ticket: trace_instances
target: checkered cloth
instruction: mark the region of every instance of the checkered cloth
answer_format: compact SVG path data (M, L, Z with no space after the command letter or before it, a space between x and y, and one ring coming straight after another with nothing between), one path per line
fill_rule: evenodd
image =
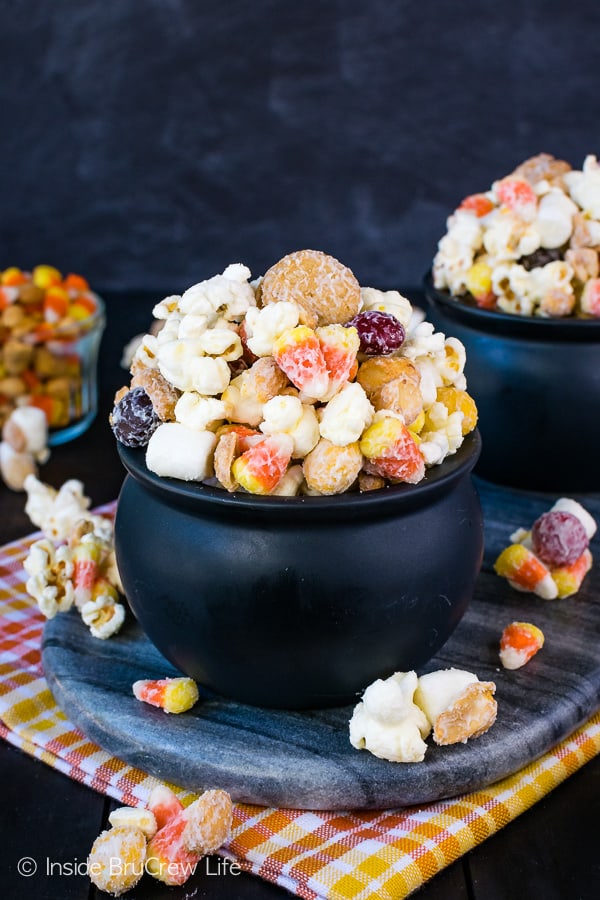
M518 816L600 752L600 712L567 739L523 770L483 790L425 806L381 811L316 812L235 804L233 835L221 853L237 861L242 868L275 883L306 900L380 900L385 897L400 900L419 888L428 879ZM80 782L129 806L144 805L157 780L102 750L68 721L55 703L42 673L40 649L44 619L24 589L25 574L21 565L37 534L0 549L0 734L13 745ZM170 784L186 805L195 796Z

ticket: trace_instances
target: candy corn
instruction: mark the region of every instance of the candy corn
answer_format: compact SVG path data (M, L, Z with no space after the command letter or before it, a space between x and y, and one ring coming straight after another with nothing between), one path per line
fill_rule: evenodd
M92 598L92 591L95 582L99 575L99 566L103 548L103 544L95 534L92 532L87 534L72 548L72 559L74 568L73 575L73 581L75 592L75 603L80 608Z
M197 702L199 695L197 685L192 679L185 677L176 677L154 680L138 680L133 685L134 696L139 700L160 708L169 713L181 713L187 711Z
M316 328L316 332L329 376L329 388L326 396L331 397L349 378L355 364L360 344L359 334L354 327L346 327L336 324Z
M270 494L275 488L286 471L292 455L294 444L292 437L286 434L274 434L266 437L258 443L251 447L235 460L232 466L232 473L235 480L248 492L261 495Z
M573 595L578 591L586 574L591 568L593 560L591 552L587 548L580 557L572 564L551 569L551 576L557 588L559 598L562 599Z
M475 298L477 305L483 308L493 308L496 303L496 297L492 290L492 268L487 263L481 262L476 262L467 271L465 277L465 285L469 293Z
M376 421L365 430L360 441L360 450L370 462L370 470L395 482L417 483L423 478L425 466L424 460L415 441L415 437L398 417L384 416Z
M497 574L507 579L510 585L518 590L532 592L545 599L553 599L558 596L558 589L549 571L543 563L527 548L523 544L515 543L504 549L495 562L494 567Z
M540 650L544 643L544 634L538 627L530 623L520 622L513 622L503 630L500 642L500 659L504 668L513 670L523 666Z
M465 197L458 208L458 209L472 212L478 217L482 217L488 214L494 207L493 202L484 194L479 193Z
M181 802L171 789L164 785L158 784L152 791L147 803L147 808L154 816L158 830L162 829L166 824L177 816L184 808Z
M301 325L294 328L286 330L275 341L273 347L273 356L276 362L294 385L309 397L316 399L320 399L326 395L329 385L329 375L326 363L318 337L314 330L306 326Z

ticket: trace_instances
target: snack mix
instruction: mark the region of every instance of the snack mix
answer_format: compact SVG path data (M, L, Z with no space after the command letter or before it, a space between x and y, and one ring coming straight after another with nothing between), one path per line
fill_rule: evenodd
M0 272L0 426L16 407L32 406L43 410L50 428L59 428L82 416L82 361L73 344L98 312L98 300L83 277L72 273L65 276L52 266L38 265L30 273L13 266Z
M477 422L476 405L466 390L464 345L437 331L399 292L361 288L351 270L321 251L303 250L284 257L253 283L245 265L231 264L223 273L191 287L181 296L165 297L152 311L163 327L142 337L132 358L130 385L119 390L110 419L115 437L126 446L144 448L147 468L161 476L212 483L229 491L284 495L332 495L353 489L370 490L401 482L418 483L427 469L456 451Z
M599 318L600 312L600 166L595 155L587 155L581 170L574 170L569 163L543 153L522 163L510 174L493 183L489 191L467 196L447 220L447 233L440 239L433 265L433 282L436 289L447 290L455 298L482 308L526 316Z
M42 482L33 474L28 474L24 482L27 499L25 510L33 524L42 530L44 537L33 542L23 565L28 577L25 590L33 597L46 618L50 618L75 606L94 637L105 639L119 631L125 619L125 607L118 601L123 592L115 560L112 519L89 512L90 499L84 496L82 483L74 479L66 482L57 490Z
M596 521L577 501L568 498L561 498L546 512L537 519L530 530L520 528L511 535L512 543L501 552L493 565L497 574L507 579L510 585L517 590L534 593L544 599L566 598L577 593L594 560L588 546L597 529Z
M439 745L455 744L484 734L496 722L497 704L493 696L496 688L494 682L480 682L476 675L463 670L451 668L435 671L418 677L415 671L395 673L385 680L378 679L366 688L360 701L355 708L349 724L350 742L356 749L365 749L380 758L394 762L412 763L423 761L427 748L425 740L433 730L433 741Z
M232 823L232 802L229 793L219 789L207 790L186 808L169 788L160 784L152 792L145 808L121 807L109 814L110 829L101 833L92 846L87 862L90 879L96 887L114 896L119 896L135 887L145 872L169 886L184 884L194 872L200 859L215 852L229 839Z

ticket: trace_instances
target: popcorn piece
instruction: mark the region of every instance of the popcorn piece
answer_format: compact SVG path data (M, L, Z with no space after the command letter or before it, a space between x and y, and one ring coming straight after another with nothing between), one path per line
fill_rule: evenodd
M363 310L373 310L390 314L396 317L403 326L407 330L411 321L413 311L412 306L409 300L397 291L393 290L384 292L370 287L361 287L360 292Z
M227 416L227 408L224 402L214 397L204 397L192 390L181 394L174 408L174 415L177 422L190 429L200 431L211 430L219 423L225 420Z
M46 538L33 543L23 566L29 577L26 583L27 592L34 598L43 614L48 618L53 618L57 613L70 610L75 598L72 581L73 565L69 548L65 545L55 548L53 543Z
M569 565L556 567L551 569L551 576L556 585L558 592L558 598L563 599L573 595L578 591L586 575L591 569L593 562L592 554L587 548L580 557L574 562Z
M369 472L382 475L394 483L399 482L418 483L424 475L425 461L416 444L414 436L406 427L400 419L387 414L383 411L378 413L373 424L366 429L360 441L361 452L369 461Z
M177 303L178 310L184 314L216 316L217 312L226 319L232 321L240 319L256 302L253 287L247 282L251 274L249 269L241 264L232 264L227 267L221 275L214 276L193 286L186 290Z
M424 758L427 747L424 740L430 732L430 725L423 711L413 701L417 683L417 674L412 671L405 673L397 673L384 680L378 679L366 688L360 703L355 707L349 724L350 742L356 749L366 749L377 757L394 762L421 762Z
M505 577L513 588L527 592L533 592L544 599L554 599L557 595L557 589L547 568L531 551L521 544L512 544L501 552L494 565L494 569L500 577Z
M161 423L152 435L148 444L146 454L146 465L152 471L161 476L177 478L189 481L202 481L212 474L213 464L212 459L216 441L215 435L208 431L195 431L177 422Z
M293 441L292 458L297 459L302 459L314 448L320 439L319 424L314 406L303 404L298 397L290 396L277 396L266 402L263 409L264 419L260 426L260 430L265 434L289 434Z
M81 481L74 479L66 480L58 491L48 485L43 483L34 475L30 475L25 479L24 486L27 496L25 511L34 525L41 529L48 539L58 542L65 541L78 521L89 516L88 511L90 500L83 493L83 485Z
M116 827L104 832L94 841L87 862L87 870L93 884L98 888L114 896L119 896L135 887L144 873L147 856L146 836L140 829L128 827Z
M544 634L540 629L531 623L519 622L513 622L504 629L500 642L500 660L504 668L511 670L517 669L523 666L540 650L544 643Z
M104 640L117 633L125 621L125 609L122 604L116 602L116 590L108 581L100 579L95 583L92 599L82 605L80 610L82 619L89 628L92 636Z
M294 443L292 437L287 434L277 434L268 436L245 452L234 461L232 468L232 473L237 482L247 491L254 494L271 494L286 471L292 456Z
M157 821L153 812L149 809L135 808L126 806L115 809L109 815L109 823L116 828L132 828L141 831L148 839L152 838L158 829Z
M322 437L339 446L345 446L359 440L364 430L373 420L374 410L362 386L357 383L348 383L331 399L322 412L319 428Z
M188 677L176 677L156 680L139 680L133 683L133 692L136 699L162 709L166 712L178 714L187 711L193 707L198 700L199 694L196 683Z
M311 328L301 325L283 332L274 343L272 353L277 364L285 373L291 382L301 391L309 397L319 399L325 397L329 387L329 376L326 364L317 335Z
M493 682L480 682L474 674L465 671L452 668L429 673L419 678L414 698L415 702L424 712L433 729L433 739L439 745L447 745L465 741L483 734L495 723L497 712L497 703L493 697L496 687Z
M600 220L600 166L595 155L589 155L585 158L581 172L571 171L563 176L571 197L577 204L583 212L593 219Z
M255 307L249 309L244 321L246 344L256 357L266 357L271 355L274 343L284 332L296 327L299 322L300 310L296 303L282 301L259 309Z
M302 466L303 474L309 489L313 492L326 495L338 494L348 490L355 482L362 468L363 458L358 442L354 442L341 446L322 438L315 447L305 458Z

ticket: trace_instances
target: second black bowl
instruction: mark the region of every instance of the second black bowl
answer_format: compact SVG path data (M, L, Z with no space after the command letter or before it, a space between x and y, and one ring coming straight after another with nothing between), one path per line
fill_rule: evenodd
M476 469L477 474L493 482L522 489L561 493L599 491L600 485L600 320L525 317L477 308L454 298L448 292L435 289L430 274L425 279L425 293L428 303L427 317L438 328L461 340L465 347L467 388L477 403L482 441L482 453Z

